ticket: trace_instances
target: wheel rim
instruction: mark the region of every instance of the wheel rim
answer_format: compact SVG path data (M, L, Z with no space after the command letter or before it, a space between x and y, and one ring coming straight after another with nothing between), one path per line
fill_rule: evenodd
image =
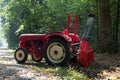
M18 50L16 53L16 57L18 61L22 61L24 59L25 55L23 51L24 50Z
M38 61L39 59L40 61L41 56L42 55L32 55L34 60Z
M64 60L66 51L65 50L64 46L60 43L58 42L54 42L50 44L47 49L47 55L50 61L54 63L59 63Z

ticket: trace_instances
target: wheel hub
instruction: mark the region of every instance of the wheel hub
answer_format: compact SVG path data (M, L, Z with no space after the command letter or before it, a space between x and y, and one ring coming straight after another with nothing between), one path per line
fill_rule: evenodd
M58 53L57 49L56 51L55 49L54 54L57 55Z
M39 60L41 55L35 54L33 54L33 58L36 60Z
M21 58L22 57L22 53L20 53L17 55Z

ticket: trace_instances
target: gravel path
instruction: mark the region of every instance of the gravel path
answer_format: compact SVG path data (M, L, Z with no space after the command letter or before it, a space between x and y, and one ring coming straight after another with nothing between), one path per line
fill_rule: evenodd
M32 68L32 65L27 65L17 64L15 60L14 61L14 57L12 53L11 55L11 51L3 49L0 49L0 80L50 80L49 77L51 78L51 76L49 75L43 74L42 72L38 72ZM54 77L55 80L57 80L57 77Z
M42 64L35 63L31 61L30 60L30 64L28 60L26 63L27 64L17 64L14 58L14 54L10 54L13 53L9 50L5 49L0 49L0 80L64 80L62 79L58 76L54 76L41 70L42 71L37 71L32 67L35 65L40 66L44 65ZM87 68L83 68L74 64L72 65L76 65L73 67L77 67L74 69L78 69L78 71L82 72L89 77L91 75L93 75L92 79L89 80L120 80L120 54L111 55L105 54L96 54L95 57L95 61L92 65ZM44 66L43 67L44 69Z

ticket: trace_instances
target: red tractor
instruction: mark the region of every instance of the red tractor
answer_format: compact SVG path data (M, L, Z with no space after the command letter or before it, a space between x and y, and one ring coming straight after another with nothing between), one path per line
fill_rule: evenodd
M72 58L76 58L76 61L80 62L84 67L87 67L90 63L94 61L94 51L89 45L88 39L89 41L88 35L94 19L94 16L90 14L88 17L87 23L86 24L86 28L83 35L80 38L77 34L78 18L79 17L72 14L68 14L68 20L67 27L64 31L60 32L53 32L42 34L24 34L20 35L19 40L19 48L16 50L14 55L15 59L18 63L22 63L26 62L29 53L32 57L33 61L38 62L40 62L42 59L44 57L46 61L49 65L66 65ZM74 33L70 33L71 29L70 31L71 24L74 24Z

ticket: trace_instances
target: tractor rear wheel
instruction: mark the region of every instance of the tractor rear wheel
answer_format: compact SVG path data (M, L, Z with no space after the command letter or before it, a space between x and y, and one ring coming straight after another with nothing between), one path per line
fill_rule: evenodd
M36 62L40 62L42 59L42 55L34 55L34 54L30 57L32 57L32 60Z
M63 66L61 65L66 65L69 60L70 56L70 52L68 43L64 40L59 38L54 38L49 41L48 42L45 47L44 54L44 58L45 56L46 62L50 65L58 65Z
M19 48L15 51L14 56L14 57L18 64L19 62L20 64L26 62L26 61L28 57L28 55L25 49L21 48Z

